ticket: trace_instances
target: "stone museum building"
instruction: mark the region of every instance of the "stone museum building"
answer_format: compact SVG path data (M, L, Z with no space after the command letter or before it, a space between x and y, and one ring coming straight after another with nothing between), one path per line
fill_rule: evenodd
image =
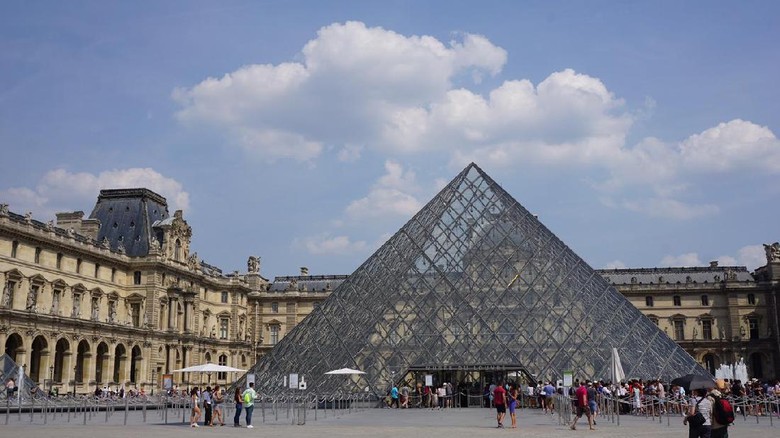
M160 390L165 375L172 375L175 384L199 383L202 376L173 373L177 369L209 361L249 370L338 287L351 279L345 275L311 275L304 266L296 276L279 276L270 281L261 274L261 258L249 255L246 272L226 272L203 261L190 245L193 231L180 210L170 214L165 198L147 189L101 190L91 214L75 212L58 213L54 222L34 220L32 213L19 214L0 203L0 351L24 368L27 375L42 388L57 387L59 391L84 393L106 385ZM706 369L712 372L721 364L745 359L751 377L766 378L780 375L780 340L778 327L780 288L780 244L767 245L767 264L751 273L739 266L718 266L713 262L709 267L600 270L596 272ZM241 376L221 373L207 378L227 385Z

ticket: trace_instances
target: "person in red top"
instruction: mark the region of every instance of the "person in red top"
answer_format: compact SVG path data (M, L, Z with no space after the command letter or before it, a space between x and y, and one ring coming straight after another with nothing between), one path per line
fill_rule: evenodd
M570 427L572 430L576 430L576 424L579 419L584 413L587 417L590 430L596 430L593 426L593 421L588 402L587 389L585 385L581 385L578 381L574 383L576 388L575 394L576 396L576 403L577 413Z
M493 402L496 408L497 412L497 421L498 423L497 428L503 428L503 420L505 416L506 412L507 400L507 394L505 389L503 386L503 382L499 382L499 383L495 388L493 394Z

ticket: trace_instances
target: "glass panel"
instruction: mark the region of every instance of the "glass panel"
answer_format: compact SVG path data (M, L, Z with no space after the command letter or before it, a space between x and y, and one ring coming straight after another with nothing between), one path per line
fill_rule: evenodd
M468 166L285 337L279 341L279 325L270 325L270 343L277 346L253 367L262 394L279 393L278 383L288 374L306 370L308 389L325 394L336 390L363 391L366 387L381 396L389 383L408 375L410 369L424 370L433 367L453 371L467 367L502 367L526 370L542 379L559 379L563 370L572 370L577 378L609 377L612 347L618 348L627 376L652 376L668 380L689 373L708 375L701 366L603 278L474 164ZM366 375L340 378L323 373L345 367L362 369Z

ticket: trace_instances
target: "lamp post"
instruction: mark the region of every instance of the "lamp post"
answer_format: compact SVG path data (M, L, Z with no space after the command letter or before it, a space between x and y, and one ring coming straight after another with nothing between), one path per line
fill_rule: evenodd
M152 383L151 394L153 397L154 393L154 389L156 385L155 374L156 376L156 371L154 368L152 371Z
M51 396L53 389L53 385L54 369L54 365L50 365L49 369L50 373L50 378L49 393Z
M76 394L76 385L77 381L76 379L77 375L77 371L78 365L74 365L73 382L73 395L75 398Z

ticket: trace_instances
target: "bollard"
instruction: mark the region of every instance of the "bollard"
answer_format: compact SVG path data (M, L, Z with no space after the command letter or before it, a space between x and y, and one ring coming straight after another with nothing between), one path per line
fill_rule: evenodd
M124 425L127 425L128 412L129 408L129 398L125 397L125 401L124 420Z
M70 404L69 402L65 402L67 403L66 409L67 407L67 422L70 423Z
M30 423L32 423L33 422L33 418L35 405L35 401L34 397L31 397L31 402L32 402L30 410Z
M86 406L87 401L85 397L83 404L83 412L84 414L83 425L86 425L87 421L87 404Z
M163 410L164 422L166 424L168 424L168 404L167 400L164 400L164 406Z
M10 404L10 398L7 397L6 401L7 401L6 413L5 420L5 424L8 425L9 423Z
M48 401L49 401L48 397L46 397L44 403L43 412L44 424L47 424L48 420Z
M143 400L142 410L143 422L146 423L146 400L145 396Z

